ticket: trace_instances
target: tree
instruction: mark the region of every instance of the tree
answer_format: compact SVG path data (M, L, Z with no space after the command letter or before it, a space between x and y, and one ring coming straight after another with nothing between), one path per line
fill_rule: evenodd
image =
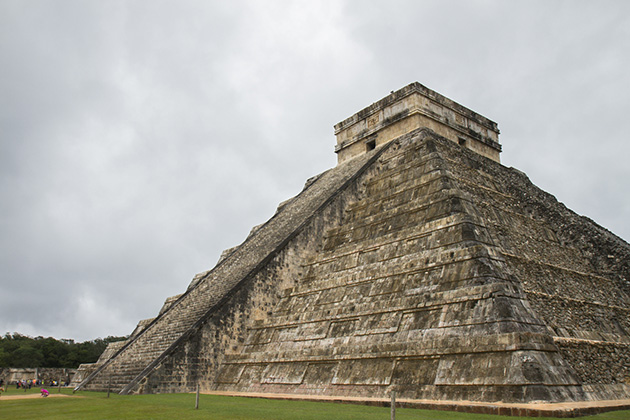
M42 352L38 349L32 346L31 343L23 342L12 354L12 367L21 368L27 368L42 367L44 358Z
M0 367L8 367L8 363L7 365L9 355L1 346L0 349Z
M104 339L99 338L94 340L77 343L70 339L57 340L51 337L46 338L42 337L33 338L16 333L12 335L7 333L4 337L0 337L0 367L52 367L75 368L84 363L94 363L109 343L128 339L125 337L108 337Z

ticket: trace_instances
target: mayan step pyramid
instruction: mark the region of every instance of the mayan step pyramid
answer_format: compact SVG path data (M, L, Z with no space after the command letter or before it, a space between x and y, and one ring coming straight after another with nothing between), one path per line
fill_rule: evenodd
M307 181L302 192L280 205L274 217L254 230L241 245L226 251L214 268L195 277L185 292L167 300L157 317L143 321L125 343L113 346L95 365L82 367L80 389L104 390L109 386L121 393L146 393L212 390L384 397L395 391L401 398L516 402L630 399L630 245L587 218L576 214L532 184L523 172L499 164L498 124L415 82L395 92L335 126L339 165Z

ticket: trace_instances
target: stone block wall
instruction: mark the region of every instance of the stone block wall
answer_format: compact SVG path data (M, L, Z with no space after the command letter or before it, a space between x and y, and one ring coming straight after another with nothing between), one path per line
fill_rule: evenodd
M0 368L0 379L5 380L5 386L14 386L16 381L23 380L35 380L39 379L47 383L51 381L62 381L62 384L70 381L76 372L76 369L64 368Z
M401 397L415 398L503 400L576 399L583 397L576 377L560 356L543 322L531 311L519 282L507 272L505 259L492 242L492 235L478 216L475 199L462 192L448 149L440 153L445 144L424 132L407 136L380 157L378 162L359 179L358 197L347 205L338 226L330 226L324 234L322 248L302 263L304 274L292 290L288 290L266 319L250 328L244 345L228 355L216 380L218 389L246 391L385 396L394 388Z
M412 83L380 100L334 126L337 143L335 151L338 155L338 162L342 163L373 148L384 144L421 127L429 129L440 135L477 153L499 162L501 149L498 138L499 130L496 123L469 109L433 91L418 83Z
M452 167L460 180L463 193L475 200L479 214L506 262L507 272L521 283L527 304L546 326L564 360L572 369L582 385L598 385L598 391L589 393L591 398L618 399L620 388L630 383L630 366L628 359L630 340L630 245L589 219L576 214L557 201L553 196L535 187L524 174L492 164L478 166L476 157L466 153L462 162Z

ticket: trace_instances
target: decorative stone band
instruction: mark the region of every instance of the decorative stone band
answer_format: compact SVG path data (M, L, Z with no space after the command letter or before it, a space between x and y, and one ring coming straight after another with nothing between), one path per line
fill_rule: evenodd
M334 126L337 143L334 150L338 155L338 164L368 151L416 129L425 127L430 129L444 137L495 161L500 162L501 146L498 141L499 131L497 123L415 82L389 95Z

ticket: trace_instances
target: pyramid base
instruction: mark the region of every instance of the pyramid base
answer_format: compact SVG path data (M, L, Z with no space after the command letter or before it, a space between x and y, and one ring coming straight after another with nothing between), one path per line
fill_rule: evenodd
M549 403L544 402L520 403L466 401L443 401L424 399L396 398L396 408L412 408L429 410L452 411L473 413L529 417L546 417L571 418L597 414L610 411L621 410L630 410L630 399L616 400L607 400ZM243 397L303 401L331 402L346 404L356 404L385 407L389 407L391 403L391 398L356 397L346 396L328 396L301 394L266 393L218 391L205 392L205 394ZM621 385L622 388L628 385Z

